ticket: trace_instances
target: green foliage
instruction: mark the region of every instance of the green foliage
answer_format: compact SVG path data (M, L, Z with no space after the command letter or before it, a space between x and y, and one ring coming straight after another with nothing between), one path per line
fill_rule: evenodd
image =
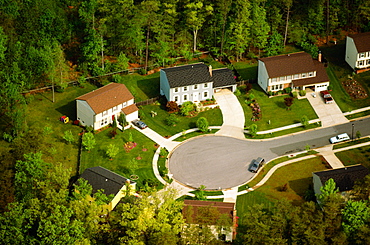
M307 116L305 115L301 117L301 124L304 125L302 126L306 128L309 124L309 120Z
M361 133L362 132L358 131L356 133L356 138L359 139L361 138Z
M293 103L294 98L292 97L285 97L284 99L284 103L287 107L287 109L291 109L290 108Z
M171 114L165 119L166 121L166 125L171 126L175 126L180 120L175 114Z
M168 152L166 148L164 147L163 146L160 150L160 151L159 155L163 157L168 155Z
M241 95L241 92L239 88L238 87L234 93L236 97L237 95L237 97Z
M292 92L292 96L295 98L299 97L298 96L298 92L297 91L293 91L295 92Z
M181 106L180 109L180 113L185 116L188 116L190 113L191 112L195 110L195 104L193 102L189 101L186 101L188 102L184 102Z
M209 125L208 121L205 117L201 117L197 120L196 124L197 128L204 133L208 131L209 129Z
M347 236L351 237L355 235L358 230L369 220L370 216L369 209L364 201L355 201L349 200L346 204L342 212L343 216L343 220L342 225L343 229Z
M320 188L320 194L316 194L318 200L321 204L325 204L325 202L327 202L329 198L335 196L339 190L340 189L336 187L336 185L335 181L331 178L329 180L325 182L325 184L321 187Z
M119 118L118 116L118 121L120 125L124 127L124 125L125 127L128 123L126 119L126 115L124 113L120 113Z
M86 132L88 133L83 134L82 141L82 146L83 146L85 150L90 151L95 147L96 143L94 136L94 134L90 132Z
M119 148L114 144L109 144L106 150L106 153L109 158L112 159L119 153Z
M195 198L198 200L203 200L203 201L207 200L207 198L205 194L205 188L207 188L203 185L202 185L193 193L195 194Z
M168 101L166 105L167 111L171 113L174 113L179 111L179 107L177 103L174 101Z
M51 127L49 126L45 126L43 129L43 135L45 136L51 134L53 131Z
M306 94L306 90L300 90L299 92L300 96L305 96Z
M71 130L68 130L64 132L63 139L69 144L73 143L75 142L75 138Z
M129 132L129 137L128 142L134 142L133 136L131 132Z
M252 124L251 126L250 124L249 130L249 134L253 137L257 135L258 129L256 124Z

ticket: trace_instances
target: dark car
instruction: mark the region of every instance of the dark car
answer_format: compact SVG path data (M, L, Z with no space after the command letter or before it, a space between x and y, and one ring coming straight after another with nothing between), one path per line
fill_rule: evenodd
M145 123L139 120L135 120L134 119L133 124L141 129L144 129L148 127Z
M265 160L263 158L259 157L257 159L253 159L249 169L251 172L256 173L258 170L263 164Z

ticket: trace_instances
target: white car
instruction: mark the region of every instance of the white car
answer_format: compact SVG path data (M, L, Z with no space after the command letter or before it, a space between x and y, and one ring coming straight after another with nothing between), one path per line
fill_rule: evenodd
M350 140L350 138L347 133L342 133L344 134L340 134L334 137L330 138L329 142L333 144L348 140Z

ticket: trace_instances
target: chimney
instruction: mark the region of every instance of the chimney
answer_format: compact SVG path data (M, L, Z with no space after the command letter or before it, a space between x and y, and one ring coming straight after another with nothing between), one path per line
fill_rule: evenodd
M321 51L319 51L318 56L318 61L321 62L322 62L322 56Z
M213 66L209 65L209 71L211 78L212 76L212 67Z

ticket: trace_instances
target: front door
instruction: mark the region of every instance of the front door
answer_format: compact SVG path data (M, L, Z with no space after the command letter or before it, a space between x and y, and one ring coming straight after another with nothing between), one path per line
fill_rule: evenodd
M196 93L193 93L193 102L198 102L198 94L199 96L198 92L194 92Z

